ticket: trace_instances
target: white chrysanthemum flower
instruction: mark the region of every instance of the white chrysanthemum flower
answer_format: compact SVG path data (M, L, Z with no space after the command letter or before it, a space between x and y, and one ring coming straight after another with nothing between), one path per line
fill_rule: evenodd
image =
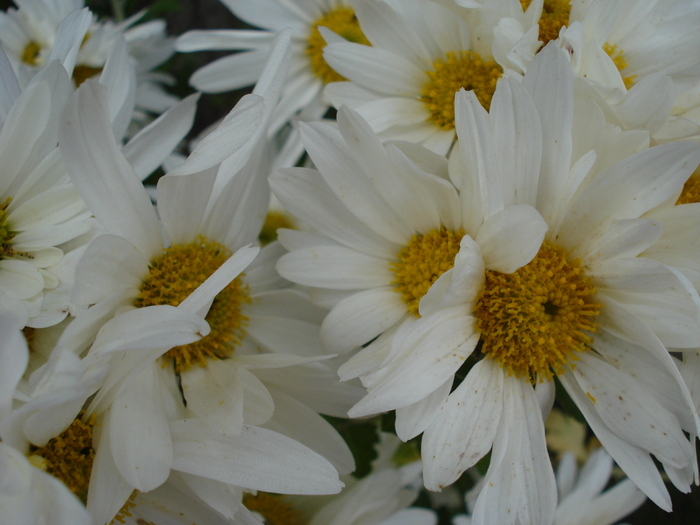
M628 478L607 489L611 477L613 464L612 459L604 449L596 449L580 470L573 454L566 454L562 459L557 470L556 477L558 492L558 503L553 525L612 525L636 510L647 498ZM466 514L453 518L453 525L472 525L472 518ZM478 485L466 496L467 506L471 504L482 487Z
M426 176L406 159L402 181L386 158L387 152L340 111L338 132L309 127L307 148L323 177L308 171L286 171L273 179L278 197L297 215L325 235L283 233L281 240L292 250L277 266L283 276L305 285L347 291L325 298L335 306L324 323L325 340L332 351L376 340L341 367L341 378L360 376L369 394L348 413L355 418L396 408L398 434L405 440L425 431L422 441L426 488L436 490L449 484L491 450L491 464L475 512L477 523L552 522L556 501L554 478L546 449L540 405L547 406L554 397L554 375L560 380L604 446L635 483L662 508L670 509L670 499L650 454L657 457L676 486L687 491L693 476L694 450L683 432L697 433L697 416L688 392L667 349L693 349L700 340L700 321L695 290L679 271L638 255L659 240L660 224L642 215L676 196L700 159L698 145L684 142L659 146L620 159L603 150L597 165L597 152L579 148L592 141L571 128L574 115L573 77L565 53L551 45L534 60L522 83L510 78L500 81L488 115L473 93L461 92L455 103L460 156L454 155L450 176L460 191L457 204L445 189L440 215ZM472 368L453 392L455 374L465 363ZM314 181L314 208L300 196ZM673 255L679 260L693 251L676 244ZM410 310L415 317L391 330ZM355 331L345 329L338 320L339 313Z
M22 92L7 60L0 50L0 74L3 78L0 101L0 163L3 167L0 176L0 235L2 239L2 252L0 256L0 309L12 311L22 319L24 324L34 327L50 326L61 321L66 315L61 299L50 295L60 290L64 255L61 246L90 230L89 212L68 178L57 145L57 127L56 116L62 109L66 94L64 90L68 80L65 70L55 61L47 70Z
M320 314L292 290L279 290L280 279L272 270L281 250L278 244L268 245L251 265L259 249L244 247L257 239L269 200L269 189L264 176L266 126L282 85L289 35L287 31L275 42L268 67L254 93L241 101L218 129L202 140L188 160L158 182L158 211L170 246L165 246L157 219L144 190L115 143L108 124L104 90L91 80L79 89L67 109L60 147L69 157L76 183L108 233L93 240L78 266L75 293L76 303L95 304L67 328L58 344L78 353L92 343L85 360L88 372L107 374L85 417L96 414L101 430L88 497L88 507L99 524L115 515L134 489L145 493L160 486L175 471L205 501L232 519L240 502L240 488L286 493L335 493L343 486L333 465L313 450L330 451L331 460L344 470L353 469L352 456L336 432L302 400L311 391L326 396L323 401L333 415L341 415L357 397L354 387L337 387L333 371L316 363L322 353L312 319ZM300 364L305 367L300 377L314 386L302 385L288 395L285 382L267 378L274 386L270 390L248 369L285 367ZM274 406L290 413L273 417ZM225 505L220 499L221 491L231 493ZM121 475L109 478L107 472L116 468ZM308 436L315 430L316 442Z
M494 53L499 36L487 31L475 33L473 27L449 10L435 3L416 0L399 2L363 0L356 2L357 18L372 47L344 42L331 41L324 51L324 58L333 68L350 81L330 84L324 92L336 107L344 104L356 109L383 139L400 139L422 144L441 155L447 153L455 137L453 101L455 93L462 88L474 91L482 104L488 109L498 80L508 68Z
M225 57L203 67L192 76L191 83L197 89L204 92L223 92L252 85L259 77L264 65L270 45L275 35L286 28L292 28L292 42L289 73L282 91L282 98L272 118L270 131L273 135L298 112L304 108L305 118L312 120L321 118L329 106L322 96L323 87L328 83L343 79L323 60L323 51L326 41L319 31L319 27L326 27L351 42L367 43L355 17L353 0L332 0L251 2L247 0L224 0L224 4L237 17L260 30L233 30L189 31L178 38L176 48L180 53L207 50L245 50L240 53Z
M32 77L53 59L73 48L67 68L71 73L74 86L78 86L87 79L100 74L119 39L123 37L127 42L130 63L135 67L138 87L136 101L138 109L159 114L175 104L178 100L164 91L162 86L171 80L168 75L151 73L155 68L167 60L174 52L174 39L166 36L164 20L154 20L135 26L144 13L140 13L118 24L108 20L100 21L85 8L79 21L75 16L85 3L81 0L36 1L16 0L18 9L11 8L0 15L0 45L8 55L23 87Z
M0 522L9 525L38 525L49 522L58 525L90 525L91 519L84 507L64 483L52 475L46 461L37 461L36 457L27 457L32 453L23 447L16 448L9 444L6 423L11 414L15 389L24 372L29 358L27 345L21 330L23 322L13 315L4 313L0 317L0 383L2 387L0 394L0 466Z

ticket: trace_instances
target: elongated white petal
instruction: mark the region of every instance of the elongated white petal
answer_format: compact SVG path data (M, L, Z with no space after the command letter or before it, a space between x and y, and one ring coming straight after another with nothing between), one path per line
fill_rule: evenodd
M173 465L174 469L227 483L238 485L253 490L263 490L268 492L294 494L331 494L339 492L343 485L338 479L338 474L329 462L314 452L295 441L273 431L257 427L244 426L240 436L230 436L209 428L203 428L195 419L172 423L171 430L173 438L174 458Z
M149 176L165 159L175 148L189 131L192 125L199 95L195 94L187 97L164 113L129 140L122 150L124 155L130 163L142 181Z
M464 471L474 465L491 449L502 414L503 372L491 359L483 359L474 366L462 383L440 407L436 418L424 433L422 445L422 454L424 462L424 481L428 490L438 490L453 483Z
M87 80L72 98L67 107L60 137L60 144L63 157L74 184L83 199L108 232L125 237L149 260L163 249L161 233L153 207L137 176L119 149L109 125L107 110L106 89L98 83Z
M146 492L156 488L166 481L169 475L173 455L172 446L166 415L162 404L161 391L156 368L161 364L154 362L130 377L128 385L113 404L110 413L110 439L113 458L116 465L125 481L141 492Z

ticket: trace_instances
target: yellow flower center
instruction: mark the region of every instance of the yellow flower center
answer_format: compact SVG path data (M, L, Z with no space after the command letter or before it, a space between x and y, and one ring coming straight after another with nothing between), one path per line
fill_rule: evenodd
M264 246L277 240L277 232L278 228L296 229L294 220L286 213L279 211L270 211L267 215L265 221L258 238L261 244Z
M696 203L700 202L700 168L699 166L686 182L676 204Z
M487 270L484 289L477 301L474 313L482 341L482 352L488 357L495 360L511 374L534 382L551 380L552 376L563 372L566 365L577 359L576 352L587 351L593 339L583 331L594 332L598 329L594 319L599 314L601 305L590 301L596 290L584 272L578 260L568 261L564 250L550 242L544 242L537 255L530 263L511 274Z
M283 496L274 495L258 491L257 495L246 494L243 499L243 504L251 511L258 513L263 517L265 525L306 525L307 521L300 512L287 502Z
M425 105L430 114L429 120L435 125L445 130L452 130L455 126L454 100L455 94L462 88L473 91L484 108L488 111L494 93L498 79L502 76L503 70L495 61L482 58L479 54L469 51L459 51L458 53L448 52L444 59L438 59L433 64L433 69L426 71L429 81L422 87L421 100Z
M103 69L102 67L94 67L86 65L75 65L73 72L73 79L77 87L78 87L84 82L88 79L93 77L101 73Z
M86 504L91 471L95 455L95 451L92 446L94 420L85 422L78 418L64 431L52 439L43 447L31 447L29 459L34 466L45 471L61 481L81 500Z
M38 60L41 49L40 44L34 41L29 41L25 47L22 53L22 57L21 58L24 63L34 66L38 64Z
M134 305L138 308L155 305L166 305L177 306L222 265L230 255L230 251L220 243L201 236L192 243L175 245L165 249L163 254L150 263L148 276L144 281ZM232 355L236 345L240 345L246 334L248 319L242 312L243 304L251 302L248 287L239 277L234 280L216 296L206 317L211 329L210 334L197 342L172 348L165 355L172 360L177 373L187 371L195 365L203 366L207 359L223 359Z
M544 0L542 12L538 22L539 28L539 40L543 42L543 46L547 44L550 40L557 40L561 28L569 23L569 19L571 7L571 2L567 0ZM524 11L530 5L532 0L520 0Z
M323 49L327 44L317 28L321 26L326 27L347 40L358 44L370 45L360 27L353 8L349 6L339 6L324 15L312 24L308 38L306 52L309 57L312 72L325 83L342 81L347 80L332 69L325 61L323 57Z
M31 259L33 258L29 253L16 250L11 243L17 233L11 229L9 222L7 209L12 199L9 196L0 206L0 260L11 259Z
M434 282L444 273L453 267L455 257L459 251L461 240L465 232L461 230L455 232L443 228L431 230L428 234L415 234L408 243L398 254L398 262L390 262L390 268L396 277L392 282L396 290L402 294L409 312L418 315L419 302Z
M603 46L603 50L610 56L617 69L622 73L628 64L624 58L623 51L616 46L606 43ZM633 86L636 80L637 75L630 75L621 77L626 88L629 89Z

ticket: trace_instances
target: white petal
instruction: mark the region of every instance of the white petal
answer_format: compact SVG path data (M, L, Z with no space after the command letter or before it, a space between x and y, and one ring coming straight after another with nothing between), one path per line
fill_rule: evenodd
M357 293L339 302L331 311L323 322L321 329L321 336L325 348L330 352L343 353L367 343L398 322L406 313L406 306L401 297L397 292L389 288L376 288Z
M265 424L265 428L278 432L297 441L313 450L331 462L341 475L347 474L355 470L355 462L352 454L348 446L334 427L307 406L288 395L273 388L270 392L274 401L276 411L274 417Z
M184 99L141 130L123 147L122 152L132 166L139 177L143 180L155 170L175 148L189 131L192 125L199 95L195 94Z
M440 408L436 418L424 433L422 445L425 486L430 490L438 490L453 483L464 471L474 465L491 449L502 413L503 371L491 359L482 359L470 371L463 381Z
M538 252L548 228L547 224L535 208L529 205L516 205L505 208L486 218L477 235L475 241L479 244L486 268L504 273L512 273L530 262Z
M154 367L159 367L159 363L154 362L132 376L128 384L113 404L110 413L110 439L113 458L116 465L125 481L141 492L146 492L154 489L166 481L170 473L170 468L173 456L171 439L166 416L161 400L161 387Z
M60 137L60 143L63 157L76 189L107 231L125 237L149 260L162 249L161 232L151 202L133 170L124 157L114 139L106 109L106 89L99 84L88 80L78 90L67 107Z
M417 402L436 390L456 371L471 353L478 342L479 334L473 331L474 319L464 313L459 306L441 311L429 317L417 320L407 332L409 336L404 341L394 340L394 344L403 355L396 362L386 377L359 403L349 413L350 417L359 417L401 407Z
M683 434L676 418L665 409L632 378L602 360L586 353L579 355L579 360L573 373L579 385L593 402L597 413L608 427L622 439L655 455L661 460L678 468L687 466L692 456L690 444Z
M593 403L589 400L571 372L558 376L567 391L581 411L596 436L617 463L634 483L655 503L668 512L672 511L670 497L656 466L647 452L621 439L609 429L598 414Z
M157 194L158 209L171 243L176 244L191 242L201 231L202 223L207 206L212 196L212 190L217 172L213 168L202 172L179 176L167 175L158 179Z
M129 290L138 290L149 273L148 263L140 252L130 243L122 237L107 234L97 237L90 245L80 260L76 269L76 282L73 299L78 304L88 305L97 303L110 297L115 293L122 293Z
M446 401L449 395L454 381L451 377L440 387L423 399L414 404L396 409L396 417L395 426L397 435L402 441L407 441L413 438L428 428L439 415L441 407Z
M194 419L172 423L172 430L174 454L173 468L182 471L227 483L238 485L253 490L263 490L268 492L294 494L331 494L339 492L343 485L338 479L337 472L328 461L297 442L278 433L262 428L244 426L240 436L229 436L211 429L203 429Z

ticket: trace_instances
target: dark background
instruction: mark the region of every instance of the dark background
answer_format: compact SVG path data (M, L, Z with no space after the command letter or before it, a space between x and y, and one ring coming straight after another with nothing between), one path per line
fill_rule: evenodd
M241 28L246 26L235 18L218 0L130 0L121 2L126 16L148 8L146 18L163 18L167 21L169 34L176 36L190 29ZM669 515L648 501L637 511L624 521L633 525L693 525L700 524L700 488L694 486L692 494L684 495L669 484L674 511ZM181 97L194 92L187 82L189 77L195 70L217 58L227 55L230 52L197 52L199 53L177 54L160 68L176 76L177 83L171 91ZM195 122L190 136L195 136L207 126L227 114L239 98L248 91L240 91L215 95L201 95ZM112 4L109 0L88 0L86 4L99 15L111 17L113 13ZM10 0L0 0L0 9L4 10L14 5ZM356 440L360 433L353 433ZM447 525L450 521L443 521Z

